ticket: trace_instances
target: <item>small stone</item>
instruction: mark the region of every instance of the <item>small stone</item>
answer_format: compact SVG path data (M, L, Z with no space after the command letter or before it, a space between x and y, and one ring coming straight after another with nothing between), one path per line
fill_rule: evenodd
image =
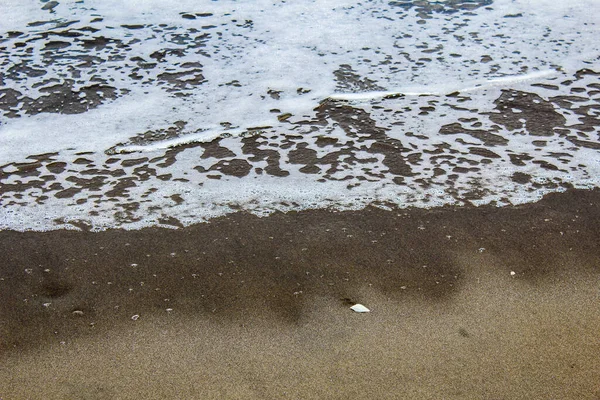
M84 312L80 310L74 310L72 313L73 315L78 316L83 316L84 314Z
M516 272L515 271L511 271L510 274L510 275L514 277L516 274Z
M358 313L367 313L371 311L366 307L363 305L358 303L349 308L352 308L350 309Z
M51 1L47 3L42 7L42 10L46 10L53 11L53 9L60 4L56 1Z
M140 317L140 316L136 314L137 315L134 315L130 318L134 321L135 321L139 319Z

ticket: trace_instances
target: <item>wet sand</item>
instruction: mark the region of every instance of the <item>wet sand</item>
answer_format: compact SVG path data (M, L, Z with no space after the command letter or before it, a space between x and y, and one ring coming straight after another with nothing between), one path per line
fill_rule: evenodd
M241 213L186 228L99 232L57 231L43 233L0 231L0 399L251 399L310 398L319 399L600 399L600 191L573 191L550 195L538 203L506 208L491 207L395 210L368 209L353 212L313 211L258 217ZM366 305L373 312L359 315L348 308L354 302Z

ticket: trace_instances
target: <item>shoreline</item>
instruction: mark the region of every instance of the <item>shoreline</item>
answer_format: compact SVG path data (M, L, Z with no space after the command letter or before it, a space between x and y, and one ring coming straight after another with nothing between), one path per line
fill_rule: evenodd
M600 375L600 345L594 336L600 327L597 308L600 271L600 189L550 194L539 202L510 207L477 207L343 211L313 210L259 217L241 212L180 229L148 228L137 231L113 230L98 232L69 231L29 232L0 231L0 371L0 398L160 398L179 396L191 398L560 398L599 398L600 389L594 377ZM372 312L361 316L349 310L349 303L364 303Z

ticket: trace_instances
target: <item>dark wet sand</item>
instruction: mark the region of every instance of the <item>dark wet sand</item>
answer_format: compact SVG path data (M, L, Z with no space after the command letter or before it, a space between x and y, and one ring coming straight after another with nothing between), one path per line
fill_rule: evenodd
M311 211L260 218L241 213L183 229L146 229L139 231L17 233L0 231L0 399L301 399L600 399L600 190L552 194L539 203L500 209L494 207L397 210L368 209L354 212ZM359 315L348 308L351 302L363 303L373 312Z

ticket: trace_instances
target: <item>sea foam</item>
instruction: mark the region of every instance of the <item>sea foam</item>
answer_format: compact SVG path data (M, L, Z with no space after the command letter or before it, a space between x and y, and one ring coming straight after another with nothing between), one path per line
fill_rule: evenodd
M547 192L598 186L599 166L598 108L599 104L597 31L600 15L596 1L514 3L508 0L459 2L290 2L182 1L175 5L166 1L62 1L52 7L33 1L6 0L2 7L4 17L0 23L0 77L0 228L22 230L73 227L134 229L155 225L188 225L241 209L263 215L271 212L326 207L357 209L368 205L430 207L452 204L516 204L536 200Z

